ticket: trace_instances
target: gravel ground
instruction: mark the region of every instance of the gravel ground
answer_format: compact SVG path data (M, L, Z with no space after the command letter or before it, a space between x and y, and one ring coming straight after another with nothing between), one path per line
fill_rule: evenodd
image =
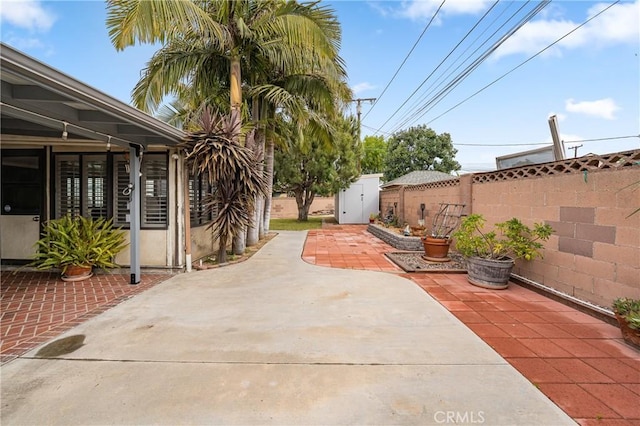
M407 272L466 272L466 270L462 256L454 252L449 253L450 262L436 262L428 261L423 259L424 252L390 252L385 255L400 267Z

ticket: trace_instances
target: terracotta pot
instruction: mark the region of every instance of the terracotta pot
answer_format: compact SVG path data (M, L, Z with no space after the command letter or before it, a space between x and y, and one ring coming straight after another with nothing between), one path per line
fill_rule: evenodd
M616 312L615 315L617 320L624 340L629 344L636 347L636 348L640 349L640 330L636 330L629 327L628 323L624 317L620 315Z
M506 289L508 286L511 272L514 265L514 260L509 258L503 260L493 259L488 259L477 257L471 257L466 259L467 269L468 274L467 278L470 283L477 286L490 289Z
M85 280L89 278L93 275L92 270L92 266L76 265L68 265L64 270L61 279L68 282Z
M429 261L438 262L447 262L451 260L448 256L448 254L450 243L450 239L429 237L428 236L422 239L425 252L424 259Z

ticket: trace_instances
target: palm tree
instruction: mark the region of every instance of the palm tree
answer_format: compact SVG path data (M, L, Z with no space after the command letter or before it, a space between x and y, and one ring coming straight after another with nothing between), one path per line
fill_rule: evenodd
M300 4L294 1L266 0L183 1L179 0L108 0L107 26L114 45L120 50L136 42L162 42L163 46L151 59L133 93L134 104L145 111L153 111L167 94L180 94L186 82L192 93L218 99L221 92L228 91L230 100L228 109L218 105L220 110L229 112L234 123L240 128L242 112L242 69L250 73L251 78L244 82L253 86L289 75L321 75L322 79L335 86L343 83L346 75L343 63L338 54L340 45L340 26L332 10L317 3ZM326 98L316 100L307 99L307 106L311 108L327 105ZM283 106L276 102L263 110L272 112ZM258 120L265 122L263 115L254 115ZM307 92L303 85L296 88Z
M209 227L213 229L213 236L219 240L218 263L226 263L226 249L230 236L236 235L237 229L250 225L253 219L249 213L257 196L264 195L267 186L253 151L237 143L238 128L235 120L211 113L210 108L204 108L200 121L201 129L188 134L180 147L187 151L186 161L193 174L206 174L213 191L207 198L205 208L210 211L217 206L218 214Z

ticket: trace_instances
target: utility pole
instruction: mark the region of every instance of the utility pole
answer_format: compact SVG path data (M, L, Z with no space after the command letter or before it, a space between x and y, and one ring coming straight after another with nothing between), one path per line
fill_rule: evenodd
M574 158L577 158L577 152L578 148L582 147L584 145L580 144L582 145L571 146L573 147L568 147L568 149L573 149L574 151Z
M357 121L358 127L358 139L360 139L361 130L361 103L364 102L368 102L372 103L376 101L376 98L358 98L356 99L352 99L351 102L356 102Z

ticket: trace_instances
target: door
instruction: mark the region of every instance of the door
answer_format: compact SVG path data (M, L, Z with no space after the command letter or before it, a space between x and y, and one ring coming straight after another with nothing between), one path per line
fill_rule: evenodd
M44 202L44 150L1 150L1 182L0 197L1 201L0 220L0 259L5 260L28 260L34 255L34 246L40 235L40 223L42 218Z
M364 219L364 194L363 192L364 188L362 184L352 184L350 187L342 192L343 198L340 207L342 211L342 217L340 223L353 224L359 224L368 223L368 216Z

